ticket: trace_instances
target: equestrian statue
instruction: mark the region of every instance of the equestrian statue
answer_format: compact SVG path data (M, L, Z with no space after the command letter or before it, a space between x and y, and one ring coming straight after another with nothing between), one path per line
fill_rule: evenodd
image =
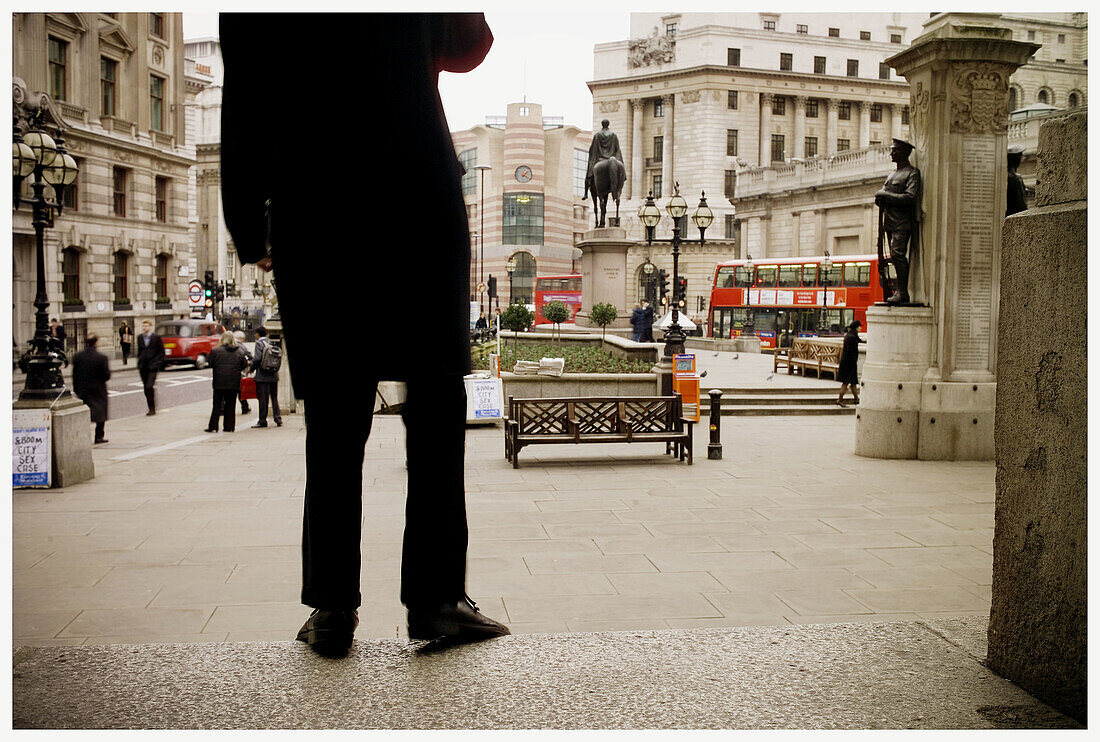
M582 200L587 199L589 192L592 192L595 206L596 228L606 227L606 215L608 196L613 197L616 207L616 213L611 226L619 226L619 208L621 192L627 176L617 135L609 130L609 120L605 119L601 121L602 129L593 136L589 151L588 167L585 182L585 190Z

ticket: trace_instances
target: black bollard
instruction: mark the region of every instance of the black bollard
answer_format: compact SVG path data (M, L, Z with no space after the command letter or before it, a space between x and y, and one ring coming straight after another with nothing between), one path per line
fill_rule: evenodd
M708 459L715 460L720 460L722 457L721 430L721 402L722 390L713 388L707 391L710 397L710 419L709 423L710 437L707 451Z

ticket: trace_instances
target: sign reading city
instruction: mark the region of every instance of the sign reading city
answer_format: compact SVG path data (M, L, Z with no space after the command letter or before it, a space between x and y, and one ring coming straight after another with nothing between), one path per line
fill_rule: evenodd
M13 487L51 487L51 413L49 409L21 409L12 411L13 455L12 463Z
M467 378L465 382L467 402L466 418L468 422L489 422L498 421L503 418L503 390L501 378Z

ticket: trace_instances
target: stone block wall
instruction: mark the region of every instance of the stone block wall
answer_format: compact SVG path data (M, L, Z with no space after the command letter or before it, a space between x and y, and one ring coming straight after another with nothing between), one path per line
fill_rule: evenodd
M1087 425L1086 349L1087 287L1086 117L1081 113L1043 126L1040 136L1040 206L1007 218L1003 227L995 435L997 475L992 600L987 657L991 668L1042 700L1085 723L1086 719L1087 617L1086 549Z

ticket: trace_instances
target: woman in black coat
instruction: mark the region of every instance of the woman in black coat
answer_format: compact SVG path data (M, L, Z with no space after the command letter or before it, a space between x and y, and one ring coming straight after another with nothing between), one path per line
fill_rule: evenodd
M88 334L86 341L86 348L75 355L72 360L73 376L73 390L76 395L91 410L91 420L95 425L95 444L108 443L105 437L105 422L108 417L108 397L107 382L110 378L111 373L107 357L96 349L98 335Z
M217 432L219 415L224 414L224 423L223 428L225 432L235 432L236 403L240 388L242 373L248 365L248 360L242 348L238 345L233 333L226 330L222 335L218 346L209 355L208 362L212 370L212 382L213 392L211 417L206 432Z
M130 354L133 337L132 331L125 320L119 327L118 331L119 335L120 346L122 354L123 364L126 365Z
M857 367L859 343L864 342L859 338L858 331L861 325L860 321L854 320L848 327L845 335L837 373L837 379L841 384L840 393L836 403L840 406L845 406L843 402L846 389L851 390L855 403L859 405Z

